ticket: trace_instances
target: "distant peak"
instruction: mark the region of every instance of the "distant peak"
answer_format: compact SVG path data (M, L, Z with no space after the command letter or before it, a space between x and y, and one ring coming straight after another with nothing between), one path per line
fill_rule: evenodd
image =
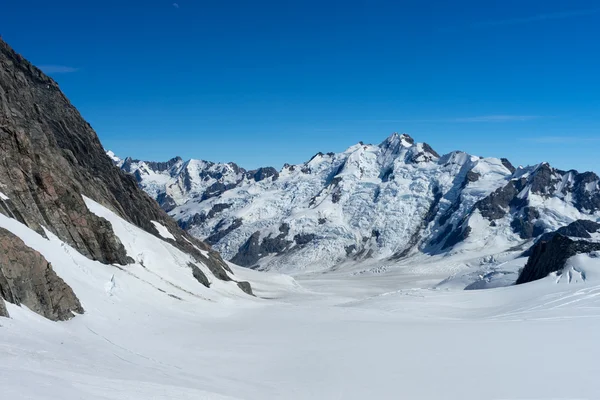
M401 147L409 148L413 146L415 142L413 138L407 134L403 133L399 134L395 132L380 144L380 147L384 149L397 149Z

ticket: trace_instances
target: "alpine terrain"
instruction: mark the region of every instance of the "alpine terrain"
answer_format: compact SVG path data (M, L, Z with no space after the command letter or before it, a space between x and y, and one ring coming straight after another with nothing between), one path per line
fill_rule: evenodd
M406 135L393 134L378 145L356 144L343 153L319 153L304 164L248 171L232 163L224 164L176 158L164 163L122 159L104 149L96 134L54 82L0 39L0 399L129 400L400 399L600 399L598 330L600 326L600 184L596 174L557 170L544 163L530 167L515 167L507 159L482 158L458 152L443 155Z
M520 253L551 232L575 222L592 224L600 219L600 179L594 172L560 171L545 163L527 167L515 167L506 159L476 157L459 151L440 156L429 144L416 142L408 135L393 134L378 145L358 144L341 153L319 153L301 165L285 165L279 172L270 167L247 171L233 163L224 164L176 158L164 163L147 162L110 156L123 171L133 174L140 186L192 235L214 246L231 262L247 267L296 273L343 268L348 265L374 262L406 263L421 255L474 255L493 258L506 253ZM522 277L522 282L532 278Z

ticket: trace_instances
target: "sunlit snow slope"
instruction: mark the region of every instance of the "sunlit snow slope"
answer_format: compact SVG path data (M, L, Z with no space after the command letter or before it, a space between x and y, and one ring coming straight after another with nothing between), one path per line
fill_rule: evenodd
M393 267L362 274L339 272L301 276L297 283L290 277L235 268L236 275L253 282L257 298L247 297L224 284L216 291L190 285L178 253L169 247L155 250L173 264L174 275L167 276L157 263L148 262L147 269L137 265L126 271L86 260L53 238L48 241L2 218L1 225L19 233L33 247L62 261L59 271L80 296L88 312L68 322L53 323L25 309L8 304L12 319L0 319L0 383L3 397L14 399L166 400L205 399L429 399L481 400L486 399L600 399L597 332L600 327L600 262L597 254L575 256L568 261L570 274L554 275L530 284L488 290L460 291L437 288L426 274ZM148 239L124 227L115 229L123 240L135 238L137 243L129 244L128 251L138 248ZM198 301L203 296L213 301Z

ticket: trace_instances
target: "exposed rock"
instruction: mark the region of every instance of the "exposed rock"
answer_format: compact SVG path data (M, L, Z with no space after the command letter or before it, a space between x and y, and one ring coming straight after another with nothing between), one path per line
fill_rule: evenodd
M555 232L562 235L571 237L584 238L588 239L592 237L590 234L600 231L600 223L588 220L577 220L568 225L560 228Z
M314 234L296 234L294 237L294 242L298 245L302 246L307 244L314 240L317 236Z
M208 288L210 287L210 283L208 279L205 274L201 271L199 267L194 264L190 263L188 263L188 265L192 270L193 277L200 283L206 287Z
M147 162L150 168L154 171L166 171L173 167L175 165L184 161L179 157L175 157L165 162Z
M239 248L238 252L231 260L232 263L242 266L250 267L256 265L257 261L261 258L260 253L260 248L259 244L260 232L257 231L247 239L247 241Z
M245 281L239 281L241 282L237 282L237 285L241 290L249 295L254 296L250 283Z
M160 193L156 199L161 208L166 212L169 212L174 209L177 205L175 201L172 197L165 193Z
M515 216L511 223L511 226L514 232L518 234L523 239L527 239L541 235L544 231L543 226L536 225L536 221L540 216L539 212L535 208L527 206L522 209L520 213Z
M290 226L284 223L279 228L280 234L275 237L270 236L265 237L259 244L260 232L254 233L240 248L238 253L230 260L235 264L248 267L256 265L255 264L262 256L270 254L278 254L284 251L292 242L285 239L289 232Z
M476 182L480 179L481 175L470 170L467 174L466 177L466 181L465 179L466 184Z
M221 223L215 227L214 233L210 236L205 239L206 243L211 244L217 243L220 239L224 237L234 230L242 226L242 220L238 218L239 219L234 219L228 227L224 229L223 228L226 223L224 219Z
M206 189L202 196L202 200L206 200L215 197L219 196L225 192L237 186L238 185L233 183L231 184L227 184L220 182L216 182Z
M506 158L501 158L501 161L504 167L508 169L510 172L514 174L516 170L516 169L510 161Z
M513 180L503 187L498 189L488 196L475 204L475 209L480 210L482 216L490 220L490 221L500 219L507 215L510 210L510 206L515 204L515 199L518 193L521 191L525 184L525 180Z
M530 179L529 182L531 186L531 192L536 194L551 195L555 192L555 184L559 181L555 177L552 169L547 163L543 163L535 170Z
M575 175L573 190L573 195L575 202L575 204L579 211L595 212L600 210L600 179L594 172L587 172ZM589 190L589 187L595 187L595 191Z
M567 237L576 238L588 239L592 238L591 233L600 232L600 224L589 220L577 220L566 226L564 226L553 232L545 233L538 238L536 243L543 241L547 242L551 241L553 237L559 234ZM535 246L535 244L521 255L527 257L531 255Z
M437 158L440 158L440 156L429 144L425 143L423 143L423 147L424 151L432 155ZM414 140L411 142L414 143ZM412 138L411 139L412 141Z
M516 283L521 284L541 279L547 276L551 273L561 271L565 266L566 261L573 256L582 253L588 253L594 251L600 251L600 243L596 243L587 241L575 241L567 237L560 234L556 234L548 241L539 241L533 248L531 254Z
M0 317L10 317L4 301L2 297L0 295Z
M443 249L447 249L463 241L468 237L472 229L469 225L465 227L461 226L451 231L449 235L444 244Z
M275 168L271 167L263 167L256 170L248 171L246 175L248 179L252 179L257 182L261 181L268 178L273 177L273 181L279 178L279 174Z
M203 257L199 249L209 251L210 247L182 231L157 203L141 190L133 176L115 167L111 158L107 156L95 132L63 94L56 83L14 51L0 39L0 151L2 158L0 165L0 183L3 192L11 201L10 207L0 207L0 211L20 220L41 234L43 226L87 257L108 264L126 264L131 261L108 221L98 217L88 210L83 200L83 195L107 207L129 222L161 238L151 221L160 221L175 237L174 246L198 259ZM214 257L214 265L222 264L219 269L226 269L226 264ZM157 169L166 167L156 164Z
M73 317L75 313L84 313L82 306L70 287L56 274L46 259L38 252L26 246L22 240L7 230L0 228L0 296L7 301L17 305L24 305L33 311L47 318L55 321L62 320L67 320Z

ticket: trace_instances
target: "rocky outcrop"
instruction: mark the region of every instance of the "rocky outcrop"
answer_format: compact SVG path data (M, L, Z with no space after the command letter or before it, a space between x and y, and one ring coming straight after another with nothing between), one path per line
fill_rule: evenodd
M4 301L1 297L0 299L0 317L9 317L9 314Z
M574 240L566 236L560 234L556 234L548 241L543 240L538 242L533 248L526 265L521 272L516 283L523 284L547 277L551 273L561 271L565 266L566 261L571 257L581 253L589 253L595 251L600 251L600 243L596 243L582 240Z
M21 239L4 229L0 228L0 297L9 302L18 305L24 305L33 311L47 318L55 321L62 320L67 320L73 317L75 312L81 315L84 311L79 301L72 290L54 271L49 263L41 254L25 245ZM8 316L5 311L3 316Z
M256 183L266 179L272 177L274 181L279 178L279 174L275 168L271 167L263 167L256 170L250 171L246 174L247 179L253 179Z

